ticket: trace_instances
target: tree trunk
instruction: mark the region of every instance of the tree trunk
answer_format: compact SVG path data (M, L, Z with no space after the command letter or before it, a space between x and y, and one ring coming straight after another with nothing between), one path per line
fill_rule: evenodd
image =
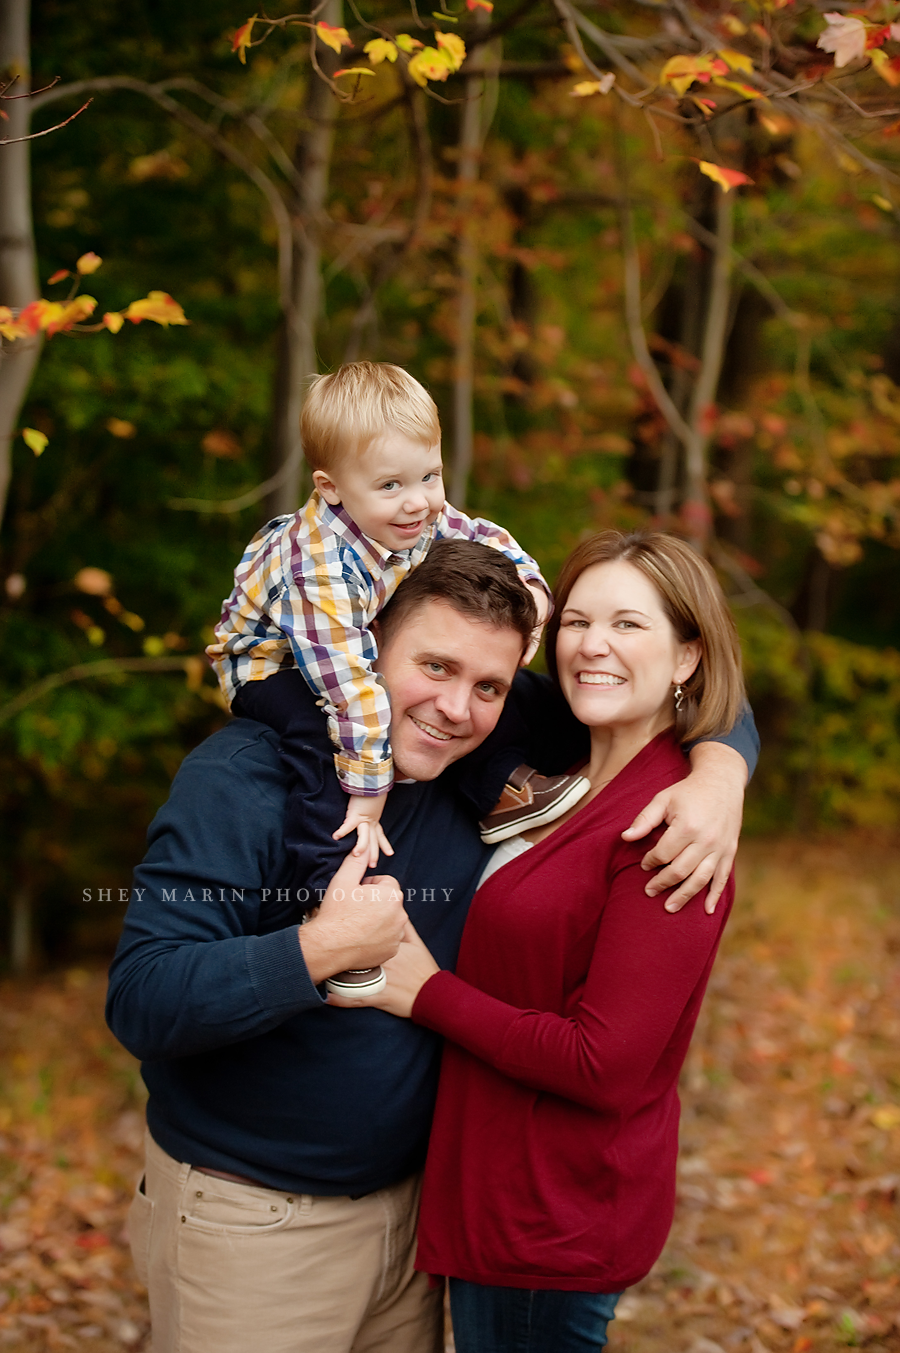
M700 370L694 390L689 421L690 435L685 448L685 487L682 510L691 545L703 553L708 542L712 520L707 484L707 453L709 438L706 422L708 412L715 399L722 367L729 317L731 286L733 231L733 198L720 188L717 207L716 246L713 261Z
M30 142L0 146L0 303L19 311L39 296L32 217L30 177ZM3 339L0 351L0 521L5 508L11 472L12 440L19 413L40 354L41 338L8 343ZM19 96L30 91L29 0L2 0L0 7L0 72L18 75L13 91ZM9 120L0 124L7 138L27 136L30 128L30 109L28 97L4 102Z
M474 349L477 313L477 272L478 264L477 231L472 209L472 188L479 176L479 160L488 123L484 108L486 83L483 72L488 54L487 45L478 46L470 61L471 73L466 80L459 135L457 173L460 230L457 255L458 280L458 324L454 355L453 412L453 436L451 500L459 508L465 508L473 450ZM476 19L482 23L489 22L487 14L479 10Z
M303 179L302 191L291 202L291 213L302 229L293 249L290 304L282 322L274 396L274 473L283 467L285 474L265 502L270 516L294 512L300 504L304 475L299 420L306 378L318 370L316 335L322 299L321 260L322 231L338 104L326 83L311 68L305 110L306 128L298 143L294 161ZM342 0L327 0L319 18L334 26L342 26ZM324 70L333 69L335 62L321 58Z

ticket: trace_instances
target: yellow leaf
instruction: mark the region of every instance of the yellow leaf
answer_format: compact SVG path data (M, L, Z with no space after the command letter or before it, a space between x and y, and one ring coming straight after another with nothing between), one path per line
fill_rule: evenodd
M881 78L892 87L900 86L900 71L897 57L889 58L886 52L882 49L872 49L869 54L873 66Z
M232 42L232 52L237 51L242 64L246 64L246 50L251 43L252 27L258 16L255 14L235 32Z
M48 443L48 437L43 433L38 430L27 427L22 429L22 435L26 444L32 451L37 458L42 454Z
M736 82L717 76L712 81L715 85L733 90L740 94L744 98L749 100L762 98L766 97L753 87L741 82Z
M165 653L165 643L161 637L151 635L144 639L142 647L145 655L149 657L158 657Z
M727 66L719 58L712 56L695 56L681 55L670 58L663 67L659 77L659 84L670 83L678 97L682 97L691 84L696 80L707 84L712 74L726 72Z
M445 81L451 72L450 61L444 52L426 46L411 59L408 66L409 73L416 83L423 88L428 80Z
M11 341L23 336L25 332L18 322L14 319L12 310L6 306L0 306L0 333L4 337Z
M872 197L872 202L882 210L888 212L894 212L893 204L883 196L877 194Z
M398 34L395 39L397 47L405 53L410 54L415 50L422 48L424 44L407 34Z
M725 193L733 188L745 184L752 184L753 180L741 172L729 169L711 162L697 160L698 165L702 173L720 185Z
M746 25L734 15L725 15L722 20L723 26L734 36L743 36L748 31Z
M594 94L607 94L615 81L615 73L609 71L600 81L583 81L576 84L570 92L573 97L588 97Z
M900 1107L891 1104L878 1107L872 1112L871 1119L874 1125L882 1130L892 1130L900 1125Z
M81 275L89 275L94 273L102 264L102 260L96 253L89 251L78 258L76 265L77 272Z
M103 324L113 334L118 333L124 323L124 316L118 312L108 312L103 315Z
M435 31L437 45L450 65L452 71L459 70L466 57L466 49L464 41L457 34Z
M339 54L343 46L353 46L346 28L331 25L321 20L315 26L316 33L323 43Z
M843 151L838 151L836 156L838 164L843 171L855 175L861 173L861 167L857 161L849 155Z
M131 303L124 313L124 317L134 323L139 323L143 320L148 319L165 326L172 325L185 325L190 323L185 317L181 306L169 295L161 291L151 291L146 298Z
M80 295L70 302L58 308L58 312L46 317L46 322L41 322L49 337L58 332L71 330L73 326L92 315L97 303L96 299L87 295Z
M344 68L334 72L334 78L350 75L374 77L375 72L368 68L356 67L352 68Z
M735 70L743 71L748 74L753 74L753 64L752 60L749 56L735 50L726 48L719 50L718 56L726 62L730 69Z
M376 38L368 42L363 49L374 67L386 60L392 63L396 62L398 55L397 45L393 41L383 38Z

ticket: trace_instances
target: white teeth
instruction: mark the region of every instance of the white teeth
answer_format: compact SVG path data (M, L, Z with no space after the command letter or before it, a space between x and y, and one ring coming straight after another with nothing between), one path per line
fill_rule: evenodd
M607 686L616 686L625 683L625 678L619 677L611 674L580 672L578 675L578 679L581 684L587 684Z
M444 732L410 715L414 724L433 736L441 740L451 740L453 735Z

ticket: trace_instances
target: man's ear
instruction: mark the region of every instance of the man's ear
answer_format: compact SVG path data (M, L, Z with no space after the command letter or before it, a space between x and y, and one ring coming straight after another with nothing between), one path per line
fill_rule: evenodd
M315 470L312 476L314 486L329 505L336 506L341 503L341 495L332 478L325 472L321 470Z

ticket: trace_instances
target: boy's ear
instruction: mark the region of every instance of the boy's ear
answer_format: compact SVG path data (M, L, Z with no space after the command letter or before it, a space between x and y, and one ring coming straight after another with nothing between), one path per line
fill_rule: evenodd
M334 482L326 472L317 469L312 476L313 482L322 497L330 506L338 506L341 502L341 496Z

